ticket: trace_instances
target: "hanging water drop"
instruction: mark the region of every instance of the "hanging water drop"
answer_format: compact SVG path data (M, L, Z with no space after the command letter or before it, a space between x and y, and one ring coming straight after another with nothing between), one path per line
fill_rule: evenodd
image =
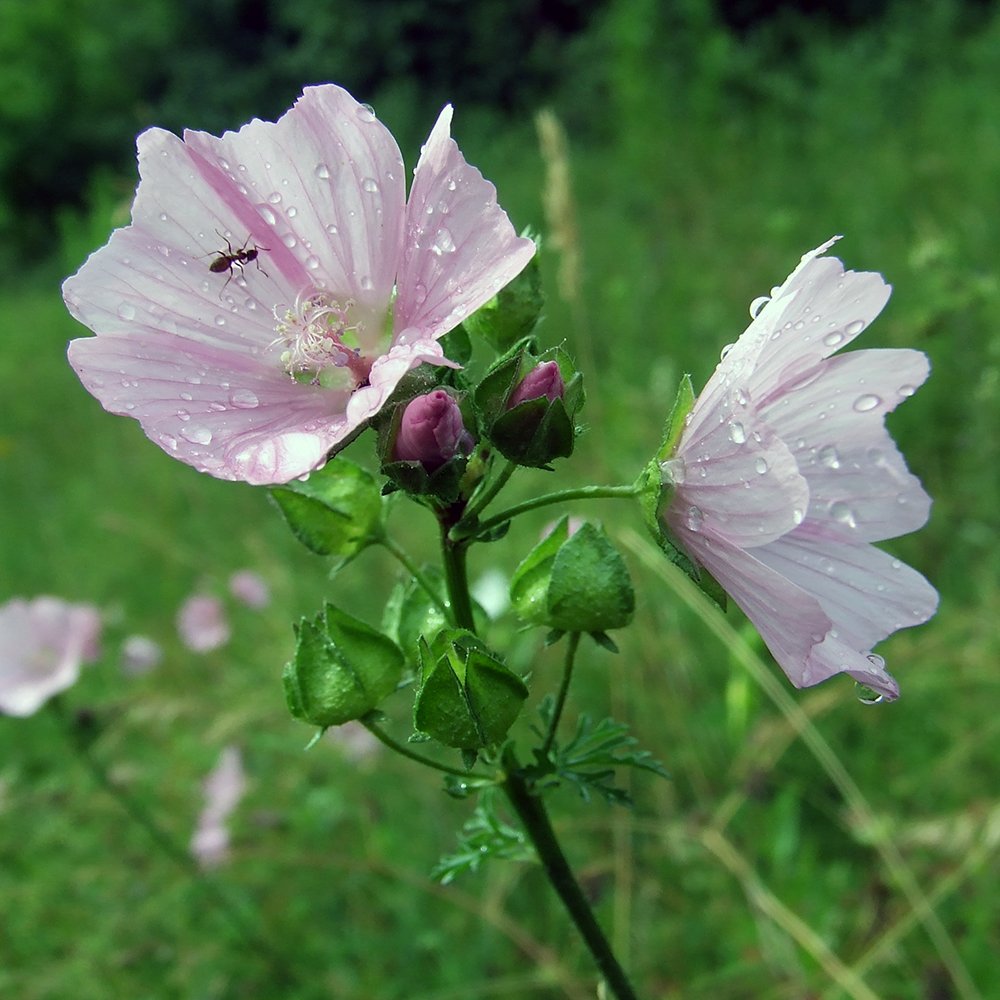
M757 296L749 305L749 311L751 318L756 319L759 314L770 300L770 296Z
M737 444L743 444L746 440L746 432L743 424L737 421L732 421L729 427L729 436L732 441Z
M853 408L856 412L867 412L872 410L879 406L881 402L880 397L872 394L862 394L854 401Z

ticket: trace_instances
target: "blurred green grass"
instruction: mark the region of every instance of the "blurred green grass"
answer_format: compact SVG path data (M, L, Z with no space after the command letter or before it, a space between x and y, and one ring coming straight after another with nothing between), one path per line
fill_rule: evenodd
M1000 402L1000 291L996 275L1000 142L1000 16L966 31L950 4L921 4L847 37L816 34L793 50L765 32L741 43L708 24L656 49L656 4L634 0L613 5L579 52L601 49L601 66L553 98L569 135L580 278L576 295L559 297L560 255L542 201L545 170L531 121L502 128L489 114L457 112L455 133L467 157L493 179L515 224L541 227L549 306L545 334L589 360L588 436L558 482L629 479L654 448L679 373L690 370L699 386L746 323L746 303L785 276L804 251L843 231L838 251L850 268L882 270L896 291L861 346L916 346L932 356L933 377L891 420L892 433L936 500L929 527L890 546L940 587L943 607L928 626L896 636L881 649L904 690L895 706L863 709L845 682L810 691L776 703L748 670L765 650L735 611L717 632L702 607L644 559L636 523L609 506L579 508L605 518L631 554L640 602L636 626L621 635L621 656L587 649L572 710L615 713L672 772L671 782L636 776L632 814L555 798L558 826L643 997L725 998L990 996L1000 911L995 855L1000 814L997 533ZM289 621L314 611L326 594L373 621L397 571L381 554L368 553L331 584L321 563L295 545L262 491L211 480L169 460L130 421L107 417L65 364L65 341L84 332L66 316L54 286L26 278L4 285L0 330L1 597L47 593L100 603L111 620L105 658L66 697L98 718L97 755L186 844L200 808L200 782L226 743L242 746L252 786L234 819L234 857L218 878L258 912L263 934L307 973L304 986L285 988L73 760L52 716L0 720L0 994L29 998L309 996L422 1000L594 996L592 968L537 870L500 865L442 890L425 876L469 811L400 760L351 761L331 742L302 753L309 731L287 718L277 678L291 648ZM274 606L262 616L233 607L234 641L202 658L185 652L173 634L177 606L195 588L222 593L229 572L247 565L264 574L275 592ZM147 678L124 678L115 667L119 636L137 630L165 643L165 663ZM92 216L65 225L61 253L69 270L101 240L114 200L98 196ZM473 570L512 567L546 517L513 530L511 547L475 552ZM517 659L533 665L537 696L555 684L559 657L521 639ZM414 518L402 535L418 556L432 555L431 525ZM408 734L405 696L390 706L394 732ZM556 480L539 472L512 486L511 496ZM381 116L405 130L406 108L388 103ZM847 795L837 764L854 780L863 799ZM818 736L833 750L833 764L815 751Z

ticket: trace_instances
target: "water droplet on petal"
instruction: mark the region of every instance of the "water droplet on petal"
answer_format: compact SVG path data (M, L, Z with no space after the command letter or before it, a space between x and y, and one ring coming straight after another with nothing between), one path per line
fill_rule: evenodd
M880 397L872 394L861 394L855 401L853 405L853 409L858 412L865 412L870 411L880 405L881 401Z
M827 333L822 339L825 346L832 347L836 347L844 341L844 333L838 330Z
M904 397L911 397L916 391L916 387L911 384L903 384L898 389L898 393Z
M867 685L860 682L855 682L855 693L858 700L861 704L868 705L875 705L884 701L884 696Z
M751 318L756 318L770 300L770 296L758 296L749 304L749 311Z
M758 457L755 462L755 469L758 474L763 475L768 471L768 463L762 457Z
M853 511L844 501L835 501L830 504L829 511L834 520L854 529L857 525Z
M371 291L374 287L374 283L371 277L366 275L360 279L360 286L363 291Z
M689 529L696 532L700 531L704 521L704 516L701 510L696 506L692 505L688 509L685 516L685 523Z
M273 211L266 205L258 205L258 211L261 217L267 224L272 225L276 224L277 220L277 217Z
M686 464L682 458L677 457L666 460L660 464L661 478L660 476L661 485L679 485L684 483L687 477Z
M206 428L202 427L196 427L188 429L181 430L181 436L193 444L206 445L210 444L213 438L212 432Z
M798 508L793 508L793 523L797 525L801 524L804 519L804 512Z
M845 328L845 333L850 337L855 337L863 331L865 327L865 321L860 319L848 323Z
M179 394L180 398L185 401L193 401L193 395L189 392L184 391Z
M426 301L428 293L426 286L421 283L416 283L414 290L415 301L417 305L421 305Z
M729 436L732 441L737 444L743 444L746 440L746 433L743 424L737 421L733 421L730 425L729 430Z
M318 257L311 255L306 258L305 264L308 269L313 270L317 270L320 266L321 263Z
M356 114L359 119L364 122L371 122L376 119L375 112L372 106L367 104L360 104L356 110Z
M230 404L234 407L240 409L251 409L256 408L259 404L259 400L256 394L252 390L246 389L240 389L233 392L230 398Z
M378 193L379 189L379 186L375 178L367 177L362 180L362 189L366 192L372 194Z
M440 228L436 235L431 249L437 255L454 252L456 248L452 235L448 229Z
M267 199L270 204L274 205L279 204L282 200L282 196L280 192L274 191L269 194Z
M734 343L730 343L723 347L720 353L720 361L724 360L729 353L735 345Z
M839 453L834 446L829 445L820 449L817 456L820 463L825 466L831 469L839 469L841 465Z
M325 163L322 162L317 164L314 170L315 175L317 178L325 180L330 178L331 174L329 166Z
M290 249L295 247L297 244L297 239L293 233L287 233L281 238L284 245Z
M136 314L135 308L131 304L123 302L119 306L117 311L119 317L127 321L134 319Z

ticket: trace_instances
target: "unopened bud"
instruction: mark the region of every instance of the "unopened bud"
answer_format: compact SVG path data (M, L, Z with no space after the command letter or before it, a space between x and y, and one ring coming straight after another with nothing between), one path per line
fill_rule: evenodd
M464 425L460 408L452 396L444 390L439 389L413 399L404 409L393 451L393 460L420 462L428 472L433 472L454 457L471 453L474 441Z
M544 397L551 401L563 397L565 389L563 378L558 364L554 361L546 361L539 364L529 372L514 389L505 406L509 410L524 402Z

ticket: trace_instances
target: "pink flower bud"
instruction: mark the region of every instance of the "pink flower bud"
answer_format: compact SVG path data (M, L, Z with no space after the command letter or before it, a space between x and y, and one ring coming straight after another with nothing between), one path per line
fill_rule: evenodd
M453 397L441 389L415 398L407 405L403 414L393 451L395 461L416 461L422 463L427 471L432 472L457 455L470 453L474 441L464 426L460 409Z
M507 405L508 410L524 402L545 396L550 402L563 397L565 387L559 366L556 361L548 361L539 364L526 375L514 390L508 400Z

